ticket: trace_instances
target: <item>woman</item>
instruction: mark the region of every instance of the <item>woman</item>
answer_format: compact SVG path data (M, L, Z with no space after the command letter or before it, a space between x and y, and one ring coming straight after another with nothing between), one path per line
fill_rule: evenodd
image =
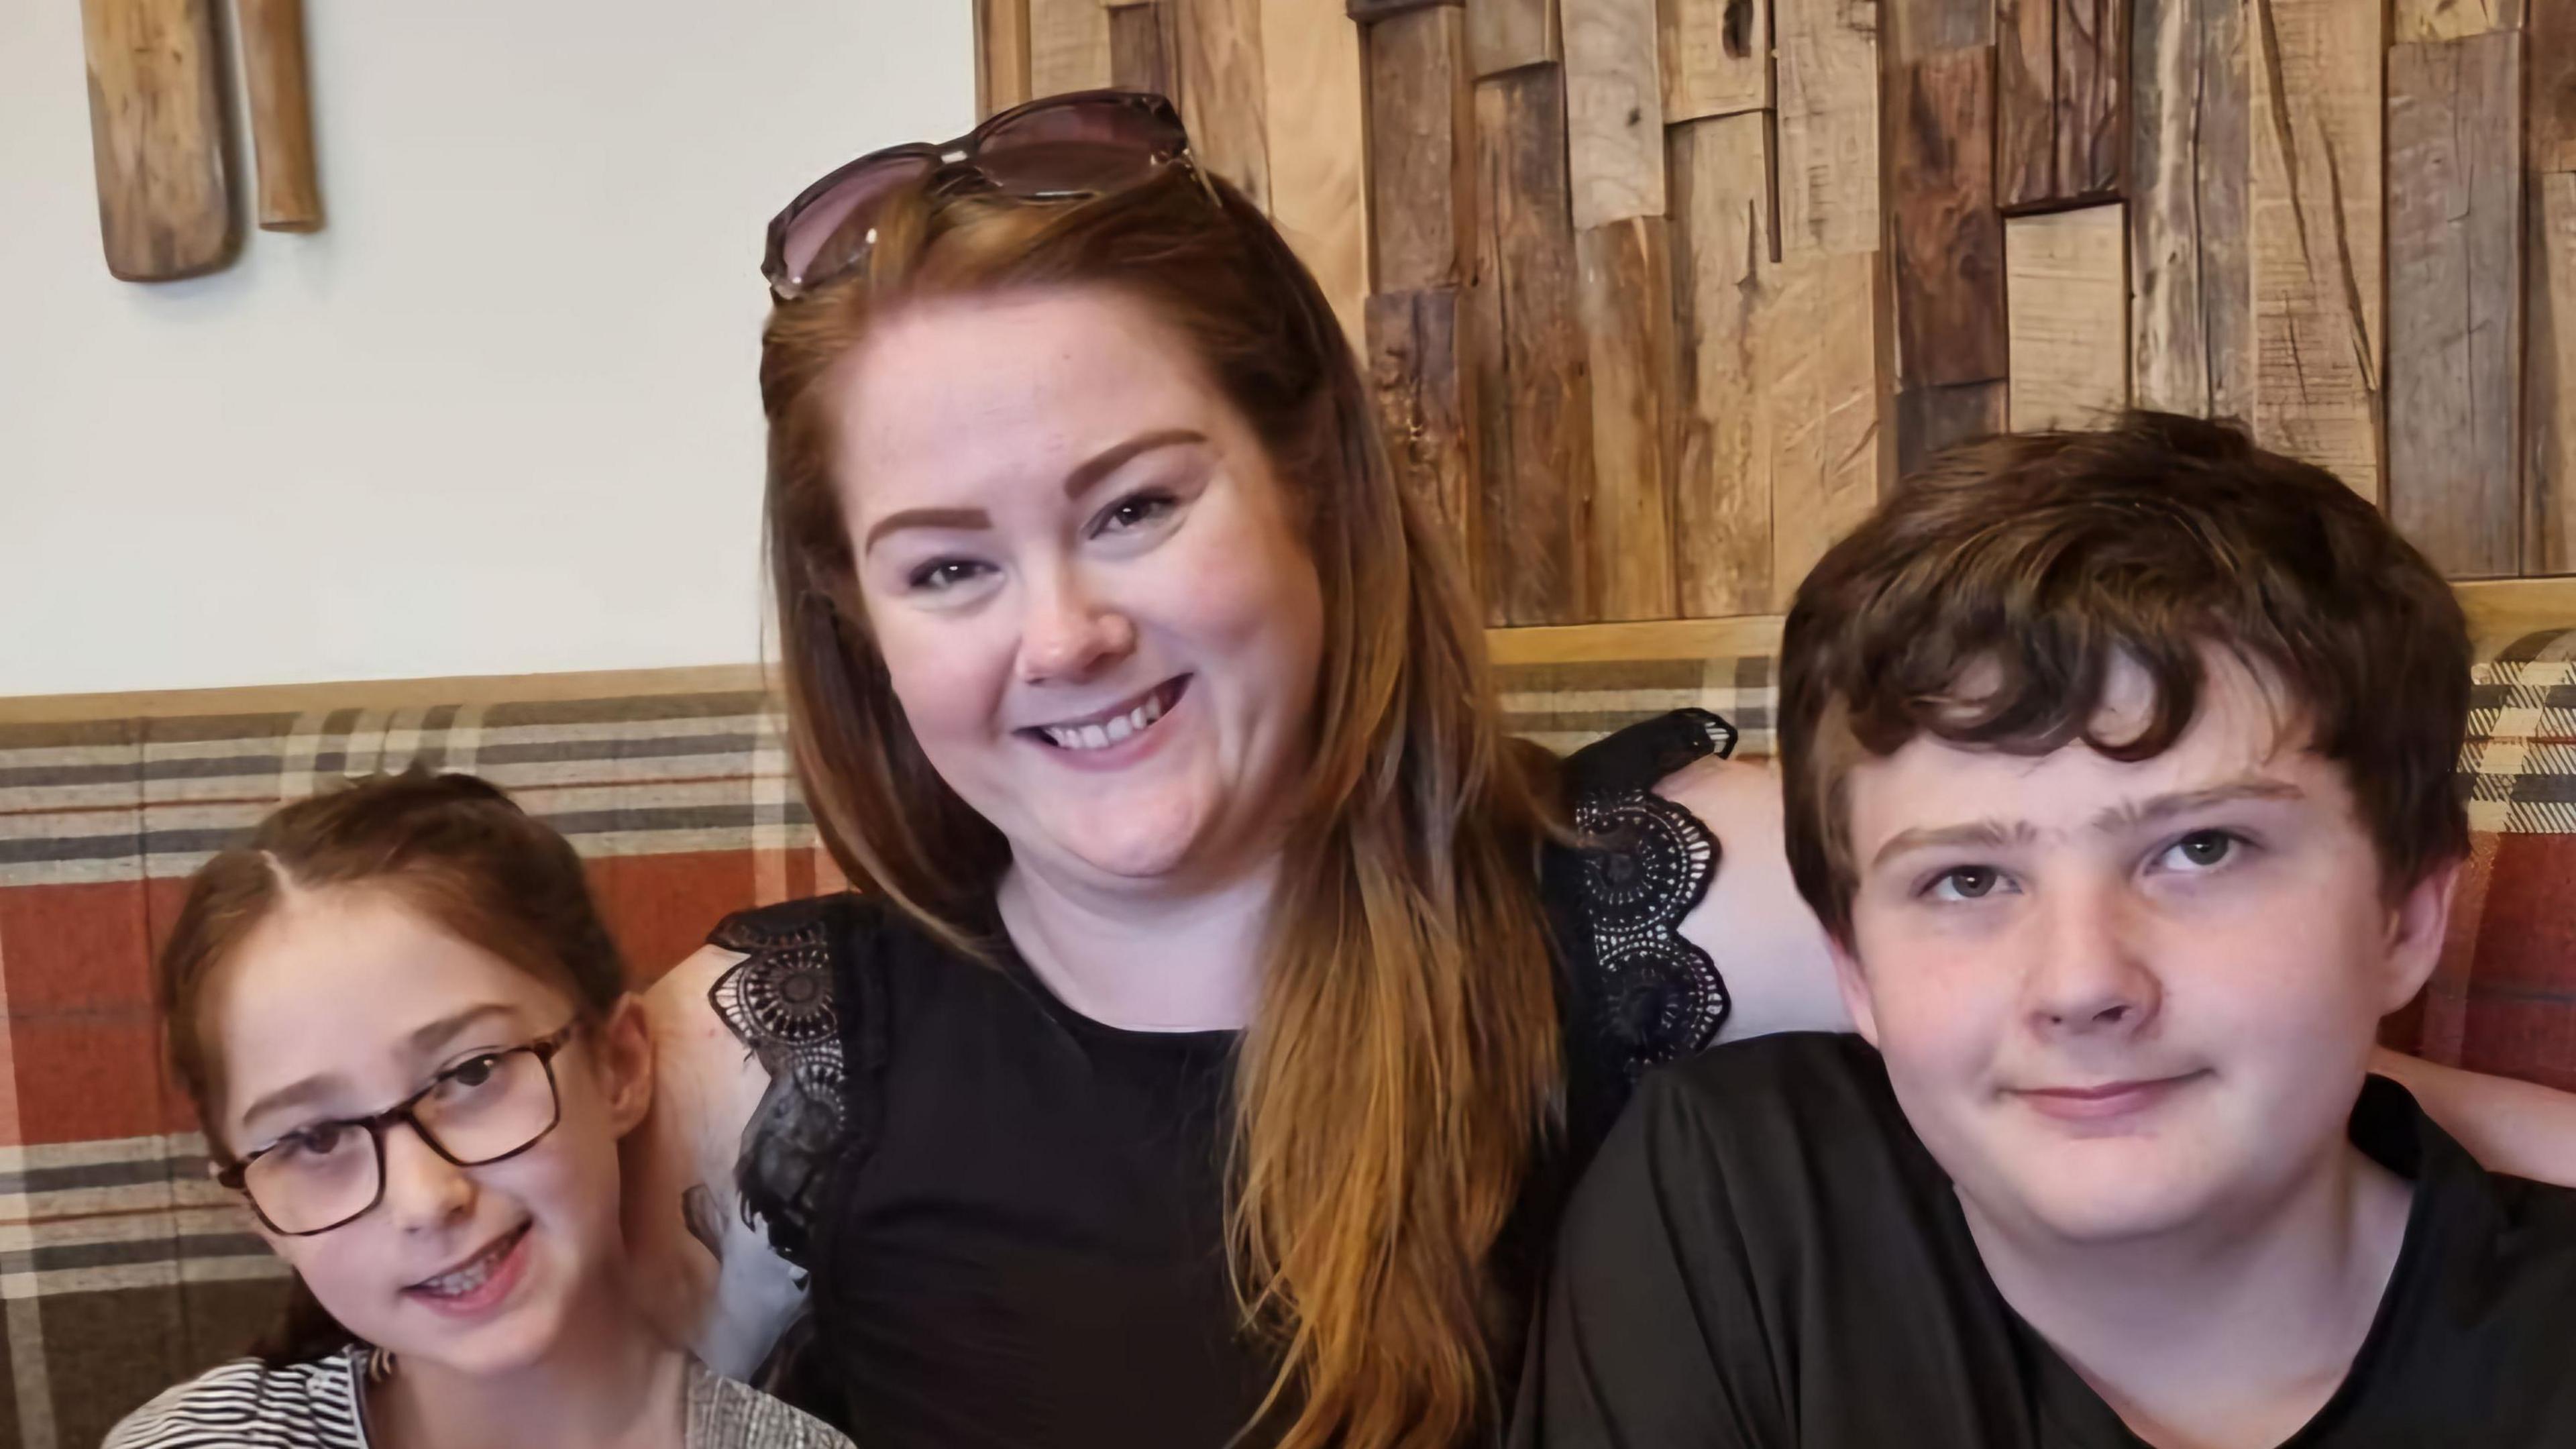
M1254 206L1198 168L1160 98L1097 92L1022 107L955 143L868 156L817 183L772 224L762 390L770 427L768 538L799 780L838 861L866 893L738 916L651 993L664 1069L628 1230L670 1293L659 1309L718 1366L749 1370L792 1318L787 1395L878 1445L1455 1445L1496 1427L1558 1191L1643 1067L1733 1033L1845 1025L1818 930L1786 878L1772 776L1723 762L1725 726L1685 712L1558 763L1506 740L1489 688L1477 619L1428 523L1393 482L1355 361L1318 289Z

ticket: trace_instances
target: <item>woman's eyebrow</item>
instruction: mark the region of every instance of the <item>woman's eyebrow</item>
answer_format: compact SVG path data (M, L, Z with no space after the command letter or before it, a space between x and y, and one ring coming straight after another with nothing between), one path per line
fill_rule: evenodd
M1078 499L1102 479L1142 454L1162 448L1207 442L1203 434L1191 429L1163 429L1140 434L1105 450L1070 471L1065 479L1065 493L1068 498Z

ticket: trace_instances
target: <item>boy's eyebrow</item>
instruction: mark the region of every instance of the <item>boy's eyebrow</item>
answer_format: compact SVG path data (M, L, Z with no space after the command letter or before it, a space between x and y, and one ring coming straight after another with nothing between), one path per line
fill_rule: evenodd
M512 1009L503 1003L482 1003L430 1022L409 1034L405 1044L416 1055L425 1055L470 1028L492 1018L513 1016ZM291 1107L301 1106L328 1094L341 1080L335 1075L324 1073L299 1080L260 1098L243 1112L240 1119L246 1127L264 1115Z
M1895 856L1916 851L1967 845L1994 847L2028 842L2036 838L2038 831L2026 821L2009 822L1990 819L1942 827L1923 827L1901 831L1883 844L1872 858L1871 869L1876 868Z
M2262 777L2248 777L2240 780L2199 790L2176 792L2113 806L2095 815L2092 825L2097 832L2112 833L2148 825L2212 806L2251 800L2303 800L2306 794L2291 782Z

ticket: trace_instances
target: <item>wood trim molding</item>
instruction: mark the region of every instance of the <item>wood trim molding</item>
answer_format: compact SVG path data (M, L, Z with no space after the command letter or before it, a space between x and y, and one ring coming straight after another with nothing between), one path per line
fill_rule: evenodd
M447 704L541 702L669 693L754 691L767 687L766 671L757 663L668 668L268 685L201 689L0 697L0 724L73 722L97 719L400 708ZM1487 631L1493 662L1506 667L1766 655L1776 652L1784 620L1779 614L1593 625L1502 628ZM2576 576L2463 582L2456 586L2477 648L2482 656L2530 632L2576 626Z

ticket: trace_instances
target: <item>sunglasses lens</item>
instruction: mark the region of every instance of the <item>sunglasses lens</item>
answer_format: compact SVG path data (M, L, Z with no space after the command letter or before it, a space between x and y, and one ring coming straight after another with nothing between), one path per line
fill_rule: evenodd
M981 142L977 164L999 186L1014 193L1099 192L1137 181L1187 146L1186 135L1166 105L1129 98L1083 100L1033 108L986 133Z
M781 280L798 283L840 270L867 242L877 212L889 196L927 175L935 165L926 156L906 155L887 158L854 171L787 218L778 251Z

